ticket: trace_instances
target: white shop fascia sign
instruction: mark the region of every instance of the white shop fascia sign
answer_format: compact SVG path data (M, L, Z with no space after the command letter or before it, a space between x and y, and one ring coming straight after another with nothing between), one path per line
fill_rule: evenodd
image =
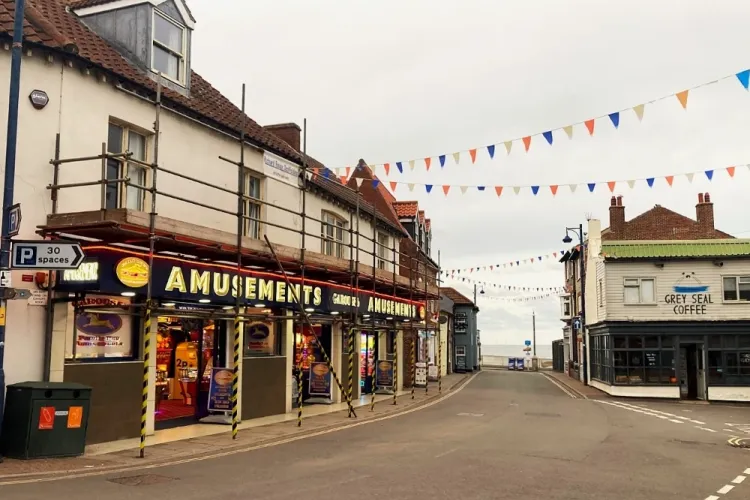
M266 176L291 185L297 187L298 185L298 178L300 167L297 165L271 153L264 152L263 162L264 164L264 172Z

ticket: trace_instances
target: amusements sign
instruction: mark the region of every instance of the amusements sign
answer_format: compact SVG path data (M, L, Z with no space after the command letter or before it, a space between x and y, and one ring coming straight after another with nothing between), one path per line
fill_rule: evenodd
M208 410L222 412L231 411L232 407L231 397L232 395L232 385L233 375L231 370L226 368L220 368L214 367L212 369L209 390Z
M331 397L331 373L327 363L323 362L312 362L310 366L309 377L309 392L310 396L316 396Z
M394 385L394 362L391 360L378 360L376 364L376 388L391 389Z

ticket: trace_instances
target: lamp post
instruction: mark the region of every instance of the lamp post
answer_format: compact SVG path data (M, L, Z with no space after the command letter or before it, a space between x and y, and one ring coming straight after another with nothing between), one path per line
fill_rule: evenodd
M583 371L583 383L588 386L587 351L587 345L585 329L585 287L586 269L584 257L584 240L583 223L576 227L566 227L566 234L562 241L567 244L571 243L573 240L570 236L570 232L579 237L581 256L580 278L581 276L581 310L579 311L580 321L580 330L582 334L583 350L583 357L582 361ZM572 298L575 300L575 296Z

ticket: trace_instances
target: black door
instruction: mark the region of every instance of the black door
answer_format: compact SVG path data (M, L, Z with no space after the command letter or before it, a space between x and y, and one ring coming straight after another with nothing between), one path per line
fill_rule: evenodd
M697 351L697 345L693 344L685 346L684 351L686 368L687 398L692 400L697 399L698 393L698 367L696 363L697 357L696 355Z

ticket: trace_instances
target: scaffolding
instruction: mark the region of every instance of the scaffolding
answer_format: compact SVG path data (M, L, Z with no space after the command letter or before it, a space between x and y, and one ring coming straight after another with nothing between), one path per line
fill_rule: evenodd
M374 335L375 353L379 351L382 332L393 332L393 404L397 404L399 375L410 388L414 399L418 336L439 330L438 322L431 320L429 302L439 300L439 267L413 242L402 251L401 240L408 237L403 230L365 201L359 189L353 190L310 168L310 159L307 155L307 122L303 123L301 157L298 179L301 203L300 212L245 192L246 175L251 171L245 161L245 148L259 148L246 137L245 88L243 84L239 134L235 135L203 124L239 142L239 160L218 156L219 160L237 167L237 188L231 189L164 166L160 163L159 148L162 114L169 112L190 120L196 120L162 103L162 85L158 82L154 98L118 86L119 91L152 104L155 110L153 129L153 162L135 159L132 151L110 153L104 142L98 155L61 159L61 135L56 135L55 156L50 162L53 168L52 183L46 187L51 192L52 210L47 223L37 231L42 237L73 239L140 248L148 252L149 270L153 269L154 258L165 253L192 256L196 259L214 262L232 259L237 273L235 302L232 310L191 310L194 317L233 322L231 409L232 438L237 440L240 417L238 408L242 326L245 322L270 318L291 321L291 332L287 331L287 340L292 339L298 384L297 425L301 427L303 413L302 368L296 332L320 322L341 323L347 346L348 372L345 379L340 378L330 356L318 339L317 344L347 406L349 417L357 417L353 403L356 331ZM374 314L360 315L353 299L347 321L344 315L322 318L311 313L288 277L290 272L300 272L300 291L311 274L346 283L351 297L359 297L365 283L374 295L387 293L411 302L424 301L425 315L422 322L399 323L393 318L378 322ZM159 227L157 201L161 198L170 199L237 219L233 245L220 242L211 243L191 235L172 234ZM273 269L283 278L295 300L285 308L293 314L273 316L254 311L242 293L241 271L258 264ZM153 299L152 275L149 271L145 302L133 303L116 313L141 318L141 355L143 359L143 384L141 412L140 457L145 456L152 316L174 312ZM332 257L324 252L327 221L308 213L307 197L314 189L346 206L349 216L348 243L337 241L332 244L339 254L345 246L348 250L348 260L337 255L336 266L329 266ZM118 211L107 205L108 190L122 192L131 188L148 198L148 227L135 227L128 221L114 221L106 214ZM60 190L100 185L100 207L87 216L60 212L59 200ZM166 185L174 178L194 183L219 194L236 197L236 210L232 211L171 192L156 181ZM61 184L61 166L101 161L100 179ZM274 228L299 235L299 254L259 234L248 240L247 226ZM140 184L128 176L126 167L116 179L108 175L109 160L146 169L151 181ZM54 299L50 272L47 313L46 377L49 371L54 302L71 301L70 297ZM293 223L288 226L271 221L262 214L270 209L289 215ZM373 366L370 409L374 411L377 368ZM385 225L393 235L391 244L379 241L380 230ZM365 234L360 228L362 220L372 220L372 235ZM308 250L310 240L321 240L321 254ZM371 270L364 269L361 252L372 259ZM78 306L81 295L73 296L74 317L82 311ZM321 235L310 232L308 223L321 224ZM248 207L249 203L261 206L256 217ZM402 331L403 349L398 351L398 331ZM439 358L436 363L440 375L442 362ZM369 363L365 358L366 377Z

